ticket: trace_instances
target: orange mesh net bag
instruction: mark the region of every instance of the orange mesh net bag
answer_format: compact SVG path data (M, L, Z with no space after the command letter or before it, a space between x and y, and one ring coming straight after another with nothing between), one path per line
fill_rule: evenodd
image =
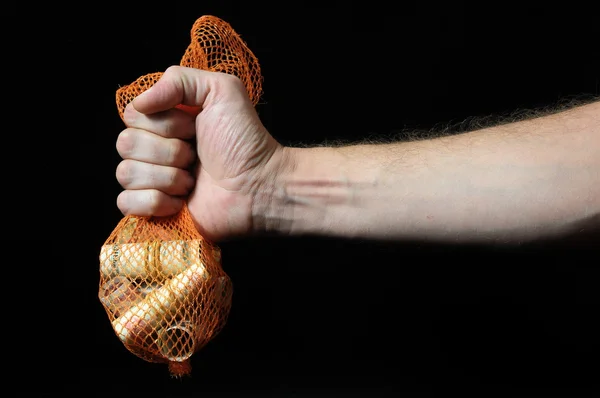
M220 247L199 235L186 205L177 215L166 217L141 217L130 215L122 218L102 246L99 255L100 265L99 298L119 339L130 352L147 361L167 364L172 376L179 377L191 374L190 358L220 332L226 323L231 307L233 288L232 281L222 268ZM191 32L191 41L180 62L182 66L237 75L244 84L251 100L255 106L261 94L261 75L257 59L229 24L215 16L203 16L194 23ZM118 88L116 95L117 108L121 119L126 105L160 79L162 71L145 75L128 85ZM200 110L180 105L178 107L195 115Z

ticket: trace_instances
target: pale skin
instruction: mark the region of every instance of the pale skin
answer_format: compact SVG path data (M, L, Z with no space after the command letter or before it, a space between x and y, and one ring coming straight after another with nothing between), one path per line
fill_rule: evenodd
M359 144L336 147L296 148L283 146L272 137L262 123L239 80L233 76L175 66L166 70L161 80L129 104L125 111L125 128L119 136L115 146L123 160L117 167L117 179L124 189L117 199L117 205L123 214L168 216L180 211L185 199L199 232L216 242L251 234L315 235L390 240L423 240L450 243L516 243L561 236L590 228L597 228L600 221L600 101L594 102L550 115L434 139L386 144ZM203 108L198 115L194 116L174 108L179 103Z

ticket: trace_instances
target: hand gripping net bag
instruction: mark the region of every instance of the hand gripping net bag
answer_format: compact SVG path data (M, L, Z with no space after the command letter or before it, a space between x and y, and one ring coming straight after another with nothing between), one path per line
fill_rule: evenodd
M231 306L233 288L231 280L222 268L220 248L199 234L189 213L186 205L177 215L166 217L140 217L131 215L123 217L101 247L99 258L100 264L99 299L105 309L117 337L131 353L149 362L168 364L168 368L172 376L179 377L191 374L190 357L215 337L225 325ZM229 24L213 16L201 16L191 28L191 41L180 62L181 66L236 75L243 83L252 102L255 106L261 94L262 77L257 59ZM116 95L117 108L121 119L127 104L159 80L163 72L146 74L129 85L118 88ZM200 110L182 105L177 107L196 115Z

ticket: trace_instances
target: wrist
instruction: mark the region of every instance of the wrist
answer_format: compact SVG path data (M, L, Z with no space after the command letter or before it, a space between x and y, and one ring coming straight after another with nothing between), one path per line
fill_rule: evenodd
M295 165L297 161L297 155L294 149L279 145L257 178L257 183L252 192L253 199L251 209L251 231L255 234L285 234L286 227L285 216L287 212L285 201L281 200L281 182L291 178L295 169Z
M306 230L308 224L313 228L318 228L313 217L308 217L306 209L302 209L302 205L294 195L294 187L300 184L302 180L306 180L306 174L310 175L311 171L307 169L307 165L313 165L316 169L321 161L314 158L320 152L314 148L296 148L281 146L276 150L263 170L263 174L259 179L261 185L256 187L252 209L252 222L253 232L259 234L294 235ZM326 150L326 148L317 148Z
M364 161L356 161L341 148L326 147L304 148L281 147L272 157L263 179L264 183L256 198L253 214L254 232L284 235L353 235L353 220L357 215L357 209L363 205L365 191L370 192L377 179L376 171L366 165Z

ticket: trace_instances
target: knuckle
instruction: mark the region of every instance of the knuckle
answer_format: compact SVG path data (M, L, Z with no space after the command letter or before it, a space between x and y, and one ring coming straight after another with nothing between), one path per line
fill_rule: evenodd
M170 188L178 187L180 185L179 183L181 179L180 176L181 174L179 169L178 169L173 168L168 174L167 179L167 183Z
M168 81L177 80L181 78L182 72L182 67L178 65L172 65L168 67L167 67L162 75L160 80Z
M163 136L167 137L167 138L176 136L177 130L177 125L176 121L172 118L164 119L162 131L163 129Z
M136 120L137 116L137 112L133 107L132 102L128 103L124 110L123 115L123 120L125 124L125 125L130 126L134 124Z
M127 214L130 207L129 204L129 198L128 200L129 192L127 191L123 191L117 196L116 203L117 207L123 214Z
M150 214L157 214L160 210L163 203L163 196L160 191L152 190L148 192L146 200L146 206Z
M117 166L116 171L116 178L119 183L124 186L131 185L133 172L132 171L133 166L132 162L128 160L125 160L120 162Z
M174 140L172 144L169 152L170 164L183 166L187 164L189 159L189 152L191 151L190 144L182 140Z
M242 82L238 76L232 74L226 73L220 73L221 78L224 84L232 88L238 89L243 88L243 86Z
M164 73L166 74L167 73L171 74L175 73L179 73L181 69L181 66L179 65L170 65L172 66L167 67Z
M119 154L123 157L131 154L135 145L135 140L133 132L131 129L124 129L118 136L116 142L116 148Z

